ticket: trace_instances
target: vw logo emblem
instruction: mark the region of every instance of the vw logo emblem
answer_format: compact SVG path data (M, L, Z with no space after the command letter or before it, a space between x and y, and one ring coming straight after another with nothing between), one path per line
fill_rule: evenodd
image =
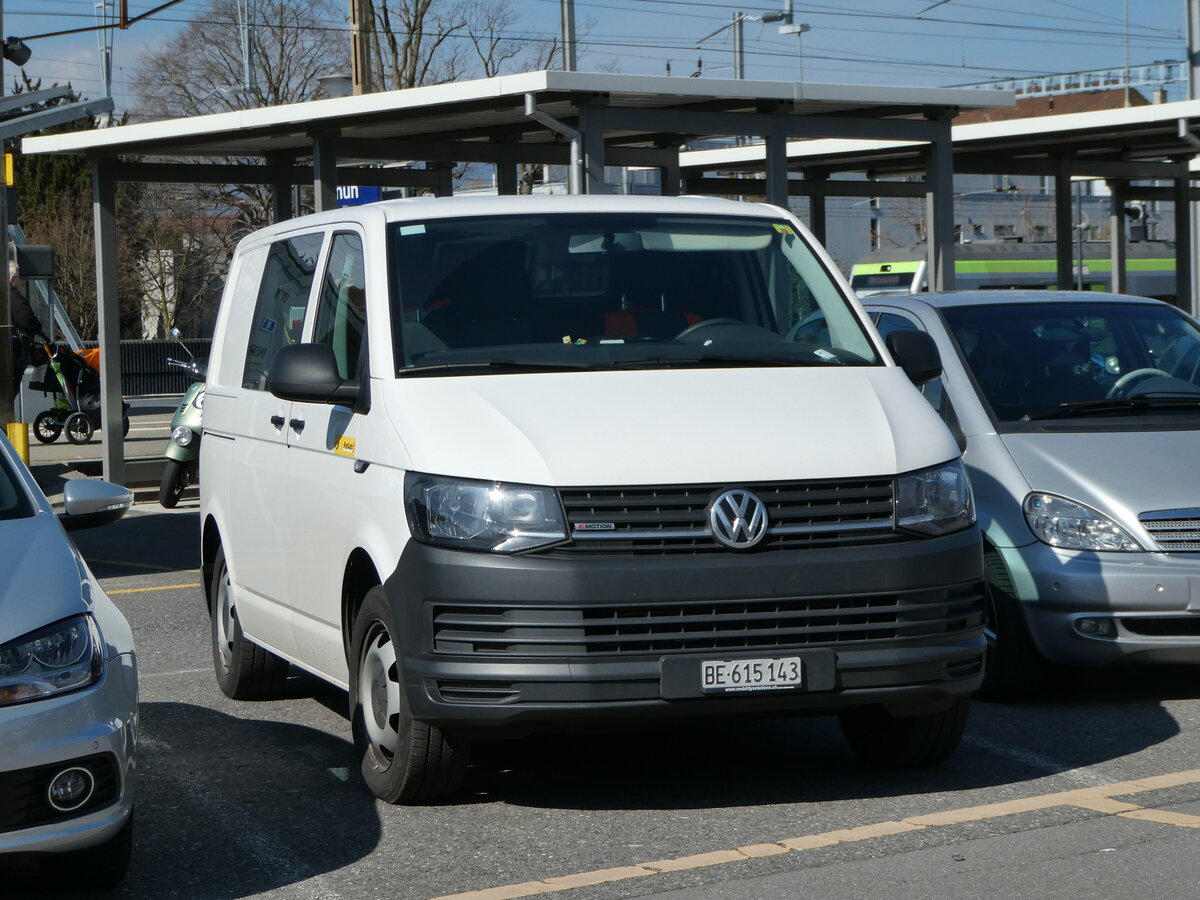
M748 490L734 489L718 495L709 508L708 515L709 526L718 542L733 549L747 549L756 545L766 535L768 523L766 506L758 496Z

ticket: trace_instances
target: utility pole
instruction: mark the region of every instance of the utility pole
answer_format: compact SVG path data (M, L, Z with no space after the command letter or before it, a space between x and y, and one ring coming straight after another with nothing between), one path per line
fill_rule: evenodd
M744 58L744 14L740 12L735 12L732 20L733 32L733 61L734 79L741 80L745 79Z
M20 385L13 382L13 338L14 334L9 296L8 257L8 220L7 188L5 184L0 205L0 267L4 268L0 281L0 427L16 422L14 396ZM0 100L4 94L4 63L0 58ZM0 0L0 40L3 36L3 0ZM4 142L0 140L0 160L3 160Z
M253 59L253 42L252 38L256 15L254 0L238 0L238 21L243 71L241 89L245 97L253 96L256 88L256 83Z
M563 70L568 71L576 71L577 63L576 34L574 8L574 0L560 0L561 28L561 35L563 55Z
M374 28L373 10L370 0L350 0L351 48L351 69L352 91L355 96L373 92L374 86L372 75L371 38Z

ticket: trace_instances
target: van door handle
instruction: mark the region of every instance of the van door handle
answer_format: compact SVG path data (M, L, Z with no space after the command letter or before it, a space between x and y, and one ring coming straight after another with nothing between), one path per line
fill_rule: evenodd
M273 415L270 419L271 424L278 429L282 429L285 423L284 417L280 415Z
M289 423L291 428L297 433L301 433L303 430L306 422L302 419L292 418Z

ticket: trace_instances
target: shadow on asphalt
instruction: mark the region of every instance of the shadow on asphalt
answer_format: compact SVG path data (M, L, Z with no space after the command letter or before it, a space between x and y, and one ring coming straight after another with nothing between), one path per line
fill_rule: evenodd
M199 569L199 516L195 514L140 511L136 509L119 521L102 527L71 532L71 536L96 576L102 579L171 571ZM146 505L146 510L159 510L158 505Z
M1194 667L1132 667L1065 674L1040 701L1018 704L974 703L964 742L950 760L935 768L912 770L879 770L855 759L833 717L675 723L668 728L616 734L535 736L515 742L476 745L467 802L501 802L528 807L591 810L642 809L699 809L835 801L969 790L1020 782L1117 759L1165 741L1179 733L1179 724L1162 705L1163 700L1200 697Z
M55 882L56 861L39 877L34 863L23 859L0 871L0 896L62 898L168 897L201 900L235 900L274 890L288 897L290 886L309 881L305 896L322 895L319 879L370 854L379 842L381 827L375 804L357 774L345 769L355 756L349 742L303 726L239 719L189 703L143 703L141 707L141 749L138 764L137 808L145 810L135 826L134 850L129 875L115 891L46 891Z

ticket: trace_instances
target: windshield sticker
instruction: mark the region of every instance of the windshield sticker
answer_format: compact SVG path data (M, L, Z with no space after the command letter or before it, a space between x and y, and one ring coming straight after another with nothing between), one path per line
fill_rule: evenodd
M779 233L786 235L790 235L794 236L794 232L790 225L779 223L773 223L774 229Z
M423 224L411 224L409 225L402 225L399 230L399 234L402 236L421 235L426 233L426 226Z
M259 329L267 333L274 333L277 324L276 321L270 318L264 318Z

